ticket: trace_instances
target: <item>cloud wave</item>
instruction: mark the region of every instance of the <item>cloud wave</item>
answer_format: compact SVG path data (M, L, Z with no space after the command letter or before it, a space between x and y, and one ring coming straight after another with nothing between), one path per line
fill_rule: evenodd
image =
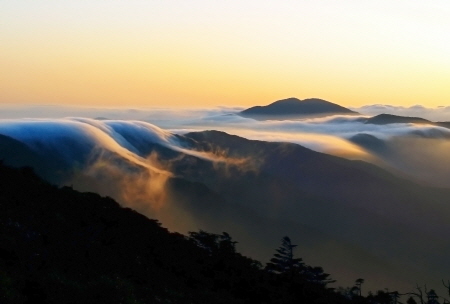
M66 126L54 125L55 118L41 119L39 128L29 132L52 133L67 132L69 138L77 137L77 132L86 134L84 146L94 146L97 140L109 145L109 150L115 150L114 145L119 145L126 156L132 152L134 161L139 161L139 157L144 157L148 149L148 143L152 142L163 145L175 151L201 158L221 160L215 155L207 155L192 151L177 143L176 134L183 134L194 131L218 130L255 140L291 142L299 144L316 151L353 159L365 160L405 174L410 177L441 186L450 186L450 182L438 182L428 176L448 176L447 167L437 165L447 159L442 148L436 149L440 154L435 153L431 147L445 147L450 137L450 130L446 128L422 124L392 124L384 125L366 124L365 120L371 115L382 113L422 117L434 120L450 120L450 107L443 107L434 109L417 106L407 108L384 105L375 105L352 109L364 114L359 116L332 116L321 118L294 120L277 120L259 121L237 115L242 107L186 108L171 109L167 108L91 108L56 106L34 106L30 108L22 106L3 105L0 117L25 117L30 116L47 117L57 117L57 121L66 121ZM358 142L353 139L361 134L372 136L389 146L389 153L385 150L382 154L370 144ZM10 120L9 132L15 133L13 121L29 124L33 119ZM416 166L417 158L413 155L420 155L427 160L428 166ZM398 144L399 140L408 138L410 150L406 153L400 153L405 149L405 144ZM78 114L78 118L61 118ZM71 151L67 150L66 156L72 157ZM73 129L66 129L69 124ZM108 138L114 140L108 143Z

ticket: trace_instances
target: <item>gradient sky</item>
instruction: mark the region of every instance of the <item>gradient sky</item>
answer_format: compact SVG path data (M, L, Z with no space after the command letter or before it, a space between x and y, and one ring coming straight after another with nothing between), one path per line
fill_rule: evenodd
M173 0L120 1L116 0L88 1L29 1L2 0L0 4L0 103L65 104L108 106L166 106L263 105L278 99L294 96L300 98L318 97L346 106L358 106L378 103L408 106L418 104L432 107L450 104L450 1L382 0L249 1Z

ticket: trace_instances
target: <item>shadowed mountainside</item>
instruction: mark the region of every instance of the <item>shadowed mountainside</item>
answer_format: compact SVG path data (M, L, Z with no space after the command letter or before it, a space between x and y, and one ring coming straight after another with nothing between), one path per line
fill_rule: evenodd
M449 227L450 213L449 199L450 191L424 187L397 177L375 166L359 161L351 161L315 152L294 144L251 141L219 132L209 131L186 134L186 137L193 139L196 145L207 151L225 150L230 157L249 158L259 163L258 170L235 174L228 178L219 178L204 171L199 171L193 176L187 173L179 172L184 178L197 180L221 195L234 212L223 216L233 219L234 227L240 227L232 232L246 231L261 246L259 252L264 252L262 244L282 227L300 236L303 241L302 251L308 259L319 258L332 263L325 265L337 272L339 262L350 274L359 264L377 285L402 281L401 287L405 287L408 280L412 284L413 278L418 276L431 278L428 273L431 269L445 276L439 265L445 262L445 253L450 251L444 232ZM353 262L347 263L342 256L353 256ZM429 247L420 244L429 244L433 249ZM418 218L421 224L417 225Z
M236 252L235 243L226 232L218 235L202 231L193 233L188 237L175 233L170 233L157 222L126 208L121 208L114 200L91 193L81 193L67 187L57 188L39 179L30 168L13 169L0 164L0 286L0 301L5 304L36 303L241 303L338 303L350 303L351 301L327 288L328 275L319 267L311 267L298 260L295 269L288 265L287 271L278 268L274 271L264 270L261 264ZM366 299L353 295L361 303L370 303Z
M52 161L48 158L35 151L22 142L5 135L0 134L0 160L5 159L8 165L17 167L24 166L31 166L38 172L52 182L58 182L58 172L64 166L56 159L52 159Z

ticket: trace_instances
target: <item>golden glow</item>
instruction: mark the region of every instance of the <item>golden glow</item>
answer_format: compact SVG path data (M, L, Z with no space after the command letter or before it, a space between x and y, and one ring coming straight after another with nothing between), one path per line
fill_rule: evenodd
M4 2L0 15L3 25L0 30L2 53L0 57L0 103L29 103L125 106L197 106L266 104L278 99L294 96L300 98L318 97L346 106L360 106L365 104L384 103L407 106L417 104L428 106L448 105L450 101L450 42L448 38L450 5L447 1L399 1L394 4L389 1L344 1L336 3L332 0L308 3L295 1L261 3L249 0L233 4L220 4L197 0L184 5L179 2L120 1L60 2L51 4L45 2L26 4L11 0Z

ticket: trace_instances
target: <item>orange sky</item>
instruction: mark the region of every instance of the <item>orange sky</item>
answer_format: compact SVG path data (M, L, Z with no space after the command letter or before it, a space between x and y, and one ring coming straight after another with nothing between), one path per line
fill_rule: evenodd
M0 68L0 103L71 104L105 106L198 106L267 104L278 99L294 96L300 98L318 97L347 106L358 106L377 103L409 106L419 104L431 107L450 104L450 20L450 3L446 1L386 1L351 0L335 1L229 1L220 3L209 1L57 1L10 1L0 3L0 39L1 43Z

